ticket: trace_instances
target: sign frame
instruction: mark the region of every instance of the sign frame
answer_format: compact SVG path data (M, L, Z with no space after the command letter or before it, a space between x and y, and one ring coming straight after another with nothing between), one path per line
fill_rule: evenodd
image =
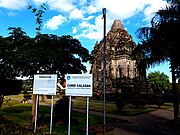
M92 74L67 74L66 76L65 74L66 82L66 88L65 95L68 96L76 96L91 97L93 96L92 87L92 82L93 82L92 78Z
M57 85L57 74L34 74L33 90L33 94L48 95L56 95Z

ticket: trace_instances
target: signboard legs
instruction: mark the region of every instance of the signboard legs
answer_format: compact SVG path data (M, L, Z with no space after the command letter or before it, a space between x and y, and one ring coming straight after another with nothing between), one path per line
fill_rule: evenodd
M89 129L88 125L88 121L89 117L88 118L89 114L89 97L87 97L87 118L86 122L87 120L86 127L86 135L88 135L88 127Z
M51 114L50 127L50 135L52 132L52 125L53 113L53 104L54 96L52 95L51 108Z
M37 113L38 108L37 110L38 106L39 95L36 95L36 106L35 119L34 132L35 133L36 133L37 123L37 115L38 111Z
M69 100L69 117L68 130L68 135L70 135L70 127L71 115L71 100L72 100L70 95Z

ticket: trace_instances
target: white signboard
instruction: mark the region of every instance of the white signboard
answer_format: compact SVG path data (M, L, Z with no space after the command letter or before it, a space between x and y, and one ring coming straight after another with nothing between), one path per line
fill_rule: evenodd
M65 95L70 96L79 96L92 97L92 74L68 74L65 76L66 80L66 88Z
M37 94L48 95L56 95L57 83L57 75L51 74L52 75L48 74L36 74L38 75L34 75L33 91L33 94Z

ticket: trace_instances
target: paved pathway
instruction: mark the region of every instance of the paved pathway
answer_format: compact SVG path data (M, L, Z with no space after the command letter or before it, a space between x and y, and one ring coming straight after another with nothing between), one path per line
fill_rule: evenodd
M115 118L115 120L108 122L106 122L106 126L114 130L107 132L107 135L180 135L180 130L178 130L172 127L168 124L167 123L168 120L172 120L173 118L173 108L169 108L167 109L160 109L148 113L135 116L125 116L110 114L107 113L106 116L107 117ZM103 116L104 115L100 112L90 111L89 114L99 115ZM86 113L85 110L73 108L74 111L82 112Z

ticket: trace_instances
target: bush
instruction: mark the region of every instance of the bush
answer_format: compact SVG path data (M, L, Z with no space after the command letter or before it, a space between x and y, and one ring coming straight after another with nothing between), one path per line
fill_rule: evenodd
M6 80L0 79L0 95L5 95L3 96L10 95L16 95L21 93L23 84L22 80Z
M119 113L125 106L125 102L122 98L118 98L116 101L116 108L117 106Z
M63 98L57 101L55 105L55 112L54 110L56 122L60 120L61 120L65 123L67 124L68 123L69 115L68 116L69 112L69 98L67 96L63 96Z
M29 94L25 94L24 97L24 99L31 99L32 95Z
M146 105L157 105L160 109L160 105L161 106L165 103L164 99L164 95L158 94L160 95L156 94L151 95L153 94L148 95L150 94L142 94L140 95L136 96L138 97L133 97L130 101L131 104L139 108L142 107L144 107Z
M136 98L135 99L131 99L130 101L130 105L131 104L137 107L138 108L144 107L146 105L146 101L144 99L140 99Z
M159 108L165 103L163 100L156 100L155 103Z
M47 99L52 99L52 95L46 95Z
M23 127L18 124L15 124L10 121L7 120L2 117L0 119L0 134L3 135L20 135L31 134L31 132L29 131L27 131L27 129Z

